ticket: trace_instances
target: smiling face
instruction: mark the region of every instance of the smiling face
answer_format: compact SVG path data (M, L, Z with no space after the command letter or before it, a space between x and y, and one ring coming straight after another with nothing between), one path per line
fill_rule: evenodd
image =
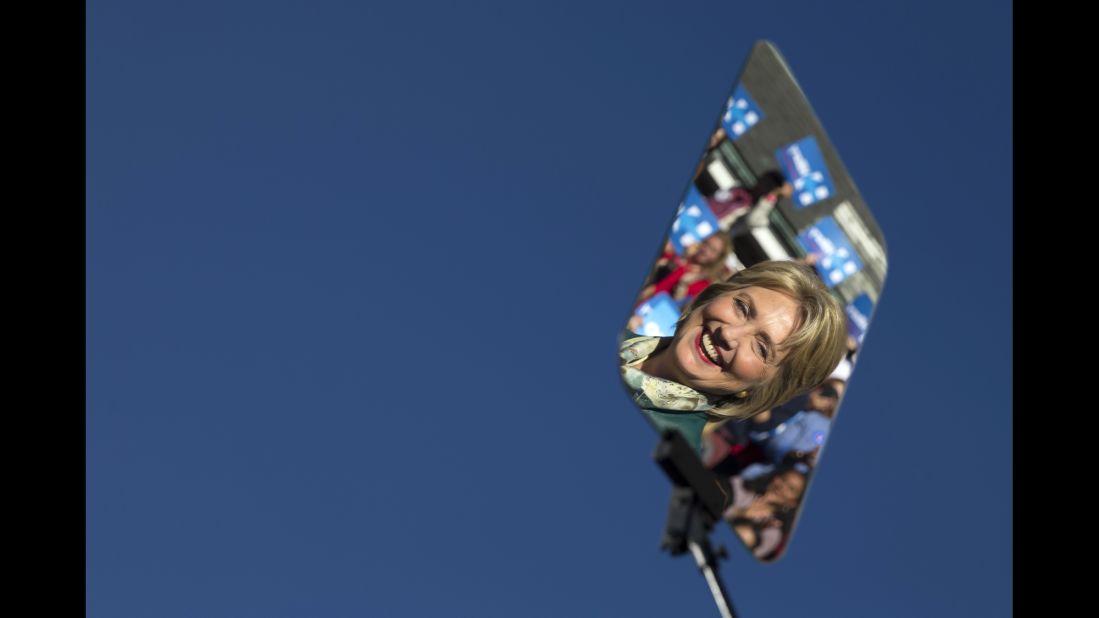
M724 396L757 386L773 377L786 354L780 346L797 326L799 307L797 301L785 294L761 287L748 287L729 292L696 309L677 330L669 350L670 372L674 380L709 395Z
M697 251L691 256L690 261L696 264L703 266L711 264L722 258L726 246L726 242L720 234L715 234L708 237L698 245Z
M805 488L806 482L805 476L795 471L791 470L784 473L776 475L766 489L765 498L768 502L780 506L792 507L796 505Z

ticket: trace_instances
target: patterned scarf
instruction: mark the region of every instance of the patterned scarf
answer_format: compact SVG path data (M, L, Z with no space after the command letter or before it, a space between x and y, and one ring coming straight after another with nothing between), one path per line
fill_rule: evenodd
M634 393L634 400L642 409L653 409L686 412L710 411L714 406L706 396L685 385L644 373L639 367L654 351L662 341L661 337L640 336L627 339L623 342L620 352L622 379Z

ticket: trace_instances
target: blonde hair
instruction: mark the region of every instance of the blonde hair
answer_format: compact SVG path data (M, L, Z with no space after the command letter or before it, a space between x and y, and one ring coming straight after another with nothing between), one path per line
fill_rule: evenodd
M776 373L765 383L748 390L747 396L739 399L731 396L709 411L717 419L746 418L772 408L824 382L832 373L846 354L847 329L843 308L811 267L793 261L764 261L736 273L726 281L710 285L695 297L676 324L677 331L694 312L725 294L749 287L760 287L789 296L798 303L799 313L796 327L778 348L787 351L785 359L778 365Z

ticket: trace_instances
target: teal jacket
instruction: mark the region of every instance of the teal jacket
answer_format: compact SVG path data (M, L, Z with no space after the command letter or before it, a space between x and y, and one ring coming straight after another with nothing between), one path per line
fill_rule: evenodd
M642 408L641 412L658 431L662 433L664 429L670 428L676 430L681 434L697 453L701 454L701 440L703 428L709 419L705 413L698 412L694 413Z

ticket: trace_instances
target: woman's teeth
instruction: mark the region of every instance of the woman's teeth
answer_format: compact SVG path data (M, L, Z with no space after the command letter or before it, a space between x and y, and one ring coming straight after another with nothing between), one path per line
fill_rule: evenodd
M709 360L715 364L720 366L722 360L709 334L703 331L701 338L702 349Z

